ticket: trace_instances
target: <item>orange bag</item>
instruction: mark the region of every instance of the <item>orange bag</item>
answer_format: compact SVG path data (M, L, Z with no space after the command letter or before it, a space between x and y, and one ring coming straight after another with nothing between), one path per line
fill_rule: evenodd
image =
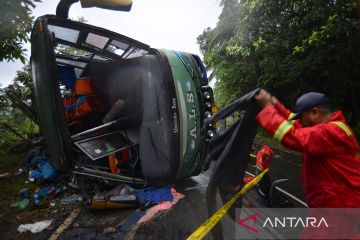
M82 79L78 79L76 80L75 91L75 95L87 95L92 94L91 81L89 78L84 78Z
M120 173L120 169L118 167L118 162L119 162L116 157L114 152L113 154L109 155L108 158L109 163L109 167L112 173L116 174Z
M92 112L92 109L90 105L87 97L85 96L81 96L83 97L79 97L77 102L76 109L76 114L75 112L76 117L81 117L86 115ZM85 97L85 101L84 99Z
M64 105L65 117L66 121L69 121L75 117L76 105L76 100L72 91L69 95L65 96L64 101Z

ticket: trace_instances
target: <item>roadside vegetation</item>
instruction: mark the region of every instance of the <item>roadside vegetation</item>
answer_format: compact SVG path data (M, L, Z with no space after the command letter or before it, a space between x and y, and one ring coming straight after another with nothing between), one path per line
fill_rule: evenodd
M0 154L6 154L6 152L21 152L31 145L31 139L38 136L39 129L36 123L35 112L32 103L32 88L31 67L27 64L23 69L17 72L17 75L13 81L9 86L0 89Z
M0 86L0 152L1 166L3 166L9 157L7 152L14 150L24 151L29 144L29 140L37 134L39 130L35 118L35 114L32 105L32 89L31 66L28 64L16 73L18 74L9 86ZM24 45L30 41L30 33L34 19L31 15L36 3L41 2L40 0L18 0L6 1L0 0L2 8L0 10L0 23L1 27L0 31L1 35L0 44L0 61L10 61L19 60L26 65L29 54L26 50Z
M299 1L239 0L222 0L221 4L223 8L216 27L206 29L198 38L198 42L202 51L207 68L212 71L211 77L215 83L215 98L220 107L225 106L247 92L257 87L265 88L280 99L284 104L290 108L294 106L296 98L306 92L313 91L318 91L326 93L332 101L334 109L341 109L355 132L360 136L360 83L359 79L360 71L360 25L359 21L360 9L358 0L344 1L327 0Z

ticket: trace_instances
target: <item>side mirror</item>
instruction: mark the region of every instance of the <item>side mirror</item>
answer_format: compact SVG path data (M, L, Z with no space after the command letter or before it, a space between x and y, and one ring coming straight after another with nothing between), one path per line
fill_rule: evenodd
M80 0L82 7L84 8L97 7L111 10L122 11L130 11L132 6L132 0ZM73 4L79 1L79 0L60 0L59 4L57 5L56 14L59 17L67 19L68 17L69 10L72 4Z
M132 6L132 0L80 0L82 7L85 8L95 7L113 10L122 11L130 11Z

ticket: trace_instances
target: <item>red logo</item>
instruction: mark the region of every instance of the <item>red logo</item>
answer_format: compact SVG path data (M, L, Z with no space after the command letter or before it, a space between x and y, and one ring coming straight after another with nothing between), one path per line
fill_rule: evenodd
M257 217L259 214L257 211L256 213L249 216L243 219L241 219L238 221L239 225L240 225L246 228L255 233L258 233L258 229L255 228L256 223L257 221ZM245 223L249 221L252 220L252 226L248 225L249 224Z

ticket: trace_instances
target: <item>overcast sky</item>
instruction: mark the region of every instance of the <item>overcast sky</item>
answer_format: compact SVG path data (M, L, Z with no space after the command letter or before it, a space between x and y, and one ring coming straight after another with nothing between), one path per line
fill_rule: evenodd
M215 27L219 15L221 11L219 4L219 0L133 0L133 5L130 12L119 12L96 8L81 9L80 3L75 3L70 10L69 16L75 19L81 16L88 20L87 23L108 29L137 40L149 45L154 48L165 48L175 50L179 50L192 53L200 54L198 45L196 41L197 36L201 34L206 27ZM16 71L23 66L21 62L18 61L14 62L0 62L0 83L2 87L8 85L16 75ZM47 14L55 14L55 12L58 0L42 0L43 2L38 4L32 13L36 17ZM28 48L27 56L30 57L30 44Z

